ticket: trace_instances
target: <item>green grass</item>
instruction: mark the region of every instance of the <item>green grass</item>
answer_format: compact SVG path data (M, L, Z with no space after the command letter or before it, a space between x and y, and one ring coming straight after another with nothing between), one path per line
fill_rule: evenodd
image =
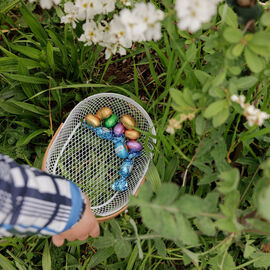
M238 25L235 13L229 8L225 18L222 9L213 21L213 25L192 35L186 32L178 31L175 25L175 14L170 8L172 1L162 1L164 10L168 12L163 25L163 36L161 41L138 44L123 57L115 56L106 61L101 47L86 47L76 40L82 30L60 25L58 16L52 11L41 11L30 3L26 6L18 1L8 1L0 10L1 31L8 30L1 34L0 47L0 152L9 155L20 163L27 164L40 168L44 153L54 133L75 105L90 95L105 92L115 92L131 97L149 113L157 131L153 161L147 174L147 181L140 191L138 198L132 198L129 211L110 221L101 224L101 238L75 241L58 248L54 247L50 238L33 236L22 238L4 238L0 240L0 268L7 269L185 269L267 269L270 265L270 254L262 251L262 245L269 242L270 224L265 209L269 204L269 162L270 124L268 119L262 127L248 127L240 107L229 100L233 93L245 95L248 102L255 104L263 111L270 112L269 77L269 58L265 57L265 68L259 73L252 72L253 66L246 65L245 56L233 57L230 53L233 46L223 35L224 31L235 24L243 31L244 25ZM195 119L182 122L182 128L172 135L165 132L169 119L192 112L196 114ZM263 26L258 18L254 31L269 34L269 26ZM128 61L128 70L116 79L113 74ZM210 105L221 100L220 115L211 110ZM158 6L161 1L152 1ZM70 175L60 166L64 174ZM264 49L270 51L269 45ZM241 73L235 74L237 68Z

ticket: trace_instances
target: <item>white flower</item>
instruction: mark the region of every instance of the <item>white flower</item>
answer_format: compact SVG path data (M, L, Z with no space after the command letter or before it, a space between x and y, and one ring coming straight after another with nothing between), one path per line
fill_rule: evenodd
M75 4L78 9L78 17L80 20L89 19L93 19L94 16L102 13L102 4L100 0L76 0Z
M246 117L249 126L253 126L255 125L262 126L265 120L269 118L270 117L267 113L263 112L256 108L255 107L254 105L251 105L247 103L248 104L245 104L244 112L244 116Z
M202 24L207 22L210 21L211 17L216 13L217 5L219 1L220 0L176 0L176 6L175 6L178 18L179 18L178 26L180 30L187 30L191 32L195 32L200 29Z
M126 27L125 26L121 21L118 16L114 16L113 20L110 23L110 38L109 42L114 43L118 43L127 48L129 48L132 46L132 42L128 36Z
M73 28L76 28L76 22L79 20L77 19L79 8L75 6L72 2L66 2L64 6L64 10L66 14L65 16L61 17L61 23L66 23L64 24L71 23Z
M248 103L244 103L245 101L245 96L242 95L238 96L234 94L234 95L231 96L231 100L234 102L238 103L244 110L243 114L246 118L248 122L248 125L251 127L255 125L262 126L265 120L269 118L270 118L270 115L265 112L263 112L256 108L255 107L254 105Z
M131 6L131 2L128 0L119 0L126 6Z
M245 96L242 95L238 96L235 94L231 96L231 100L234 102L238 103L242 108L244 108Z
M106 14L110 12L114 11L115 8L115 4L116 0L100 0L102 4L102 13L105 14Z
M61 0L40 0L40 4L41 8L46 9L50 9L53 5L53 4L57 5L60 4ZM36 0L29 0L31 4L32 3L37 1Z
M86 42L85 45L91 45L92 43L96 44L101 41L103 40L103 32L93 20L87 22L83 25L84 35L83 33L79 39L79 41Z
M125 25L130 40L134 41L138 41L157 40L161 38L161 26L160 22L164 16L163 12L159 10L151 3L136 3L135 7L131 10L127 9L123 9L120 13L120 18L121 22Z

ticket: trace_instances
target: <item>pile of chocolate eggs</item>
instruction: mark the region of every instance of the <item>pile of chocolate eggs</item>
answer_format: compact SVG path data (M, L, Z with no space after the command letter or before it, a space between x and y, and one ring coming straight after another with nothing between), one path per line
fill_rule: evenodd
M117 156L123 159L125 159L120 169L119 174L120 178L112 184L111 188L116 191L124 191L128 189L127 179L131 172L134 164L133 160L137 157L141 155L142 145L136 140L140 137L140 133L134 129L136 123L134 119L129 115L123 115L119 122L117 115L112 113L112 110L108 107L104 107L99 109L96 115L91 114L87 114L83 126L93 131L97 136L106 140L110 140L114 143L115 151ZM105 127L101 127L101 121L103 121ZM130 140L126 143L126 139Z
M124 115L119 120L117 115L112 113L111 108L107 107L103 107L97 111L96 115L90 114L86 114L85 121L87 124L96 128L101 126L101 121L103 121L106 128L113 130L113 135L116 137L121 137L123 136L130 140L126 144L125 148L126 148L131 152L140 152L143 148L140 142L136 141L140 137L140 133L133 128L137 126L134 118L129 115ZM126 154L119 156L122 158L127 158L128 152ZM116 147L117 149L117 144Z

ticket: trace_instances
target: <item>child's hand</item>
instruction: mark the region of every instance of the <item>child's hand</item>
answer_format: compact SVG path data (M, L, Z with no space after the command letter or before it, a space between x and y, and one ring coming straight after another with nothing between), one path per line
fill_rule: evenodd
M69 241L73 241L77 239L79 240L83 240L88 239L89 235L93 237L98 237L100 232L99 226L97 221L93 213L90 208L90 203L88 197L84 194L86 205L85 210L82 217L77 224L76 224L70 229L52 237L52 240L55 246L61 246L66 238Z

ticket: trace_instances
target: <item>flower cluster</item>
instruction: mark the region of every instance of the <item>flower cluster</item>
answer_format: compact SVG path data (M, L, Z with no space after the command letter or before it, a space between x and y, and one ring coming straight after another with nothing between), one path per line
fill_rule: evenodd
M270 118L270 115L265 112L263 112L256 108L255 107L254 105L247 103L245 103L245 96L242 95L238 96L234 94L234 95L231 96L231 100L234 102L238 103L244 110L244 113L243 113L246 118L248 122L248 125L251 127L255 125L262 126L265 120L269 118Z
M217 6L217 4L221 1L219 0L176 0L176 2L175 6L178 18L179 19L178 26L180 30L187 30L191 32L195 32L201 28L202 24L210 21L212 17L212 16L216 14Z
M182 122L186 121L187 120L193 120L196 114L192 113L187 114L189 115L181 114L180 113L179 120L177 120L174 118L169 119L169 125L167 127L166 132L170 133L171 134L175 134L175 130L177 130L181 129L182 125L181 127Z
M133 42L138 42L150 40L157 40L161 38L161 26L160 22L163 18L163 12L159 10L151 3L137 3L132 10L126 8L126 9L121 10L119 15L115 14L113 18L110 22L103 20L97 24L93 17L98 14L106 14L115 10L115 0L76 0L75 4L68 2L64 5L64 10L66 15L61 18L61 23L71 23L74 29L77 22L86 20L83 26L84 32L79 39L80 41L85 42L86 47L92 44L98 44L106 48L105 54L106 60L113 54L118 53L121 55L126 55L126 48L131 48Z

